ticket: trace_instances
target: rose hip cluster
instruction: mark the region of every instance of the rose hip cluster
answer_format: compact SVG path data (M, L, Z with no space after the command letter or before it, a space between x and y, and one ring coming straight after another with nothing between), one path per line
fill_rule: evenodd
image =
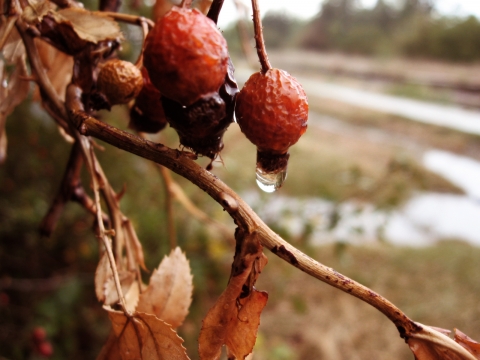
M306 95L299 83L285 71L270 68L252 75L240 92L233 76L234 69L228 53L226 41L211 19L217 19L219 13L204 15L196 9L175 6L158 20L146 38L143 56L144 67L141 71L118 60L111 61L103 66L98 78L97 86L111 104L127 103L135 98L130 115L130 126L138 131L155 133L164 128L167 122L177 131L181 144L198 154L214 160L223 148L223 134L233 121L235 112L239 126L248 139L257 146L257 179L264 183L272 182L275 189L281 186L286 173L289 147L295 143L307 128L308 107ZM283 174L283 179L278 179L278 173Z

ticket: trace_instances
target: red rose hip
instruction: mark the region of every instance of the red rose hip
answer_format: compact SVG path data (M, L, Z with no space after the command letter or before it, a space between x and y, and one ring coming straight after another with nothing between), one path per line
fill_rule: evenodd
M253 74L247 81L238 96L235 113L237 121L242 131L251 142L257 146L257 182L264 191L271 192L281 187L286 176L286 170L289 156L288 151L289 147L296 143L302 134L306 131L308 115L308 104L306 95L302 87L296 79L283 70L272 68L264 73L260 72Z
M174 7L168 13L158 20L146 39L144 55L144 65L147 69L153 84L161 93L165 97L175 101L187 107L210 93L217 92L224 81L227 70L228 54L226 41L216 27L214 22L195 9Z

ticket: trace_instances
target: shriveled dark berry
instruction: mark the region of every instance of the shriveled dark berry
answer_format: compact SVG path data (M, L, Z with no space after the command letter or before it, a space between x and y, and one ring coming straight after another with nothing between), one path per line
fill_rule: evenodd
M179 103L162 96L162 103L168 121L173 128L177 131L182 145L191 149L197 154L207 156L213 160L223 148L223 143L222 138L224 133L233 120L236 96L238 92L238 88L233 75L234 70L233 65L229 59L228 66L228 71L220 88L218 93L211 93L198 100L190 106L183 106Z
M167 121L161 100L161 95L157 88L151 83L147 70L142 67L143 84L143 88L135 100L135 102L130 112L130 122L129 127L141 132L156 133L163 129L167 125Z

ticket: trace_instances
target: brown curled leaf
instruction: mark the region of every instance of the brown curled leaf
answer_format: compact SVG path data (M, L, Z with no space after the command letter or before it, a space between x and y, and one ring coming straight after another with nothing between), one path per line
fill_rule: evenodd
M260 324L260 315L268 300L268 293L254 289L248 297L240 300L240 305L241 307L237 315L228 326L228 335L225 342L229 359L234 358L239 359L243 359L252 352L257 336L258 328Z
M68 8L57 11L51 11L50 13L57 24L64 24L71 27L78 37L83 40L96 44L103 41L119 41L123 39L123 36L117 23L111 18L99 12L93 12L78 8Z
M241 360L252 351L256 338L260 315L268 297L265 292L252 291L247 298L240 299L242 290L252 271L255 262L259 256L258 252L253 254L246 254L243 258L243 272L231 277L230 282L215 304L209 311L203 321L202 327L199 338L199 351L200 359L219 359L221 352L221 348L225 343L231 352Z
M34 40L38 50L40 59L44 67L46 73L58 95L63 102L65 99L66 88L71 81L73 69L73 57L68 55L49 44L47 42L36 39ZM40 95L38 89L34 93L33 98L36 102L40 99Z
M480 359L480 343L472 339L458 329L454 329L454 340L462 346L478 359Z
M417 323L418 327L420 330L414 333L410 333L406 341L413 353L416 360L477 360L473 355L464 348L449 337L430 327Z
M192 298L193 287L190 267L187 259L178 246L169 256L164 258L158 268L153 272L147 289L140 295L140 299L136 310L155 315L169 324L175 329L182 324L188 313Z
M158 360L162 359L177 360L185 360L189 359L183 346L183 341L171 327L166 323L153 315L136 312L131 317L127 317L123 312L115 311L110 308L106 307L112 326L112 332L96 360L135 360L139 359Z

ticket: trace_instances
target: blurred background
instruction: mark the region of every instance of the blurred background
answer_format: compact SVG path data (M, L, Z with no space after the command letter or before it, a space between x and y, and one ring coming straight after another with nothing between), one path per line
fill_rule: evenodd
M225 149L211 171L239 193L271 228L307 254L388 298L417 322L452 330L455 326L476 340L480 340L480 247L480 8L476 1L432 0L374 0L276 1L260 0L266 45L272 65L290 72L304 85L311 108L308 131L291 150L288 177L284 187L272 194L262 193L255 184L255 150L234 123L225 134ZM94 295L93 276L98 260L98 243L92 231L93 218L77 205L69 202L52 237L41 237L37 229L60 185L70 148L40 106L30 101L17 109L7 120L8 156L0 171L0 359L41 359L41 355L34 349L32 336L42 328L53 348L52 359L95 359L108 334L110 323ZM375 309L298 271L266 251L269 261L256 287L269 292L270 299L263 313L253 359L414 359L393 325ZM179 177L173 176L194 203L208 215L223 224L221 228L193 219L181 204L174 204L178 242L190 260L195 284L194 302L186 322L179 330L192 360L197 358L196 343L202 319L227 284L234 247L222 229L227 226L233 235L234 225L222 208L204 193ZM148 269L154 269L168 250L164 184L156 168L149 162L106 145L99 157L115 190L127 186L121 209L133 222L146 253ZM227 0L218 24L228 42L239 85L259 68L254 47L248 2ZM142 36L135 26L123 26L127 39L120 56L135 60ZM101 112L101 118L125 130L128 123L128 109L116 106L111 113ZM145 4L124 3L122 11L149 15L155 2L145 0ZM176 148L179 140L170 127L152 139ZM87 176L83 173L85 189L89 189ZM85 2L93 10L98 4Z

